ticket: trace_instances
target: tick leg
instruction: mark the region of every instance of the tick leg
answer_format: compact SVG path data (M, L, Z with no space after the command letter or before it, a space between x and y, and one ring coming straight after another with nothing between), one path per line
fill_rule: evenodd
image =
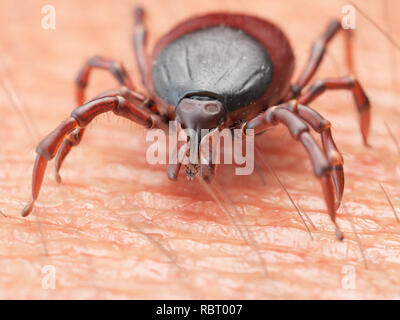
M60 146L67 137L76 129L84 128L97 116L106 112L112 111L117 115L126 118L149 128L153 127L153 120L152 116L137 105L132 104L128 100L121 96L112 96L108 97L103 97L89 102L75 109L67 120L63 121L59 126L43 139L36 149L37 154L32 176L32 200L22 211L23 216L29 215L39 194L43 180L47 162L54 158Z
M82 105L85 100L85 90L87 86L90 74L93 69L104 69L109 71L117 80L121 86L125 86L130 89L133 90L133 85L130 78L122 64L116 61L105 58L94 56L86 61L86 62L79 72L76 79L77 91L77 104Z
M108 96L116 96L120 95L122 96L132 103L135 104L139 103L141 108L144 109L148 111L153 115L161 117L161 115L157 107L154 102L151 99L147 98L142 94L138 92L131 90L127 87L123 87L119 90L113 90L105 92L95 97L96 98L98 98ZM168 119L163 119L163 122L168 122ZM162 128L158 126L157 126L157 128Z
M145 13L144 9L140 8L135 8L134 13L134 19L135 29L133 39L134 50L143 85L146 86L147 62L147 57L145 49L146 45L147 35L147 31L144 22Z
M307 106L298 104L298 101L293 100L284 107L298 115L303 120L309 124L313 129L321 135L321 139L325 155L332 166L332 175L336 191L336 209L338 209L342 199L344 188L344 183L343 158L336 145L332 136L331 129L331 123L319 114L318 112Z
M343 237L337 226L335 220L336 216L335 193L331 177L332 167L324 153L310 134L308 125L295 114L287 109L291 106L286 103L284 104L270 108L255 118L251 120L243 127L244 131L247 129L254 129L256 134L265 130L272 126L282 124L286 126L294 139L301 142L308 153L312 163L314 174L319 178L328 212L330 217L337 229L337 237L341 240Z
M137 106L150 114L154 128L159 128L167 132L168 126L164 118L160 116L154 103L143 95L137 92L130 90L124 87L119 90L114 90L108 91L97 96L94 100L107 97L113 97L122 96L132 104ZM81 142L83 135L85 131L85 128L77 128L70 134L65 138L57 152L56 158L55 173L55 178L58 183L61 183L61 177L59 173L63 162L66 157L74 146L76 146ZM156 110L157 112L153 111Z
M313 43L310 55L307 63L305 67L301 73L299 79L295 84L291 86L291 91L287 95L284 100L286 101L298 97L303 89L309 82L319 67L322 61L325 54L326 50L328 44L331 40L341 29L341 25L339 21L332 21L324 32ZM351 32L350 30L346 30L347 39L346 53L348 64L351 71L352 71L351 53L351 44L350 40Z
M326 90L331 90L344 89L352 91L357 110L359 114L360 124L360 129L362 134L363 140L365 145L368 145L368 137L370 125L370 103L368 98L365 92L362 88L358 81L352 76L346 76L346 77L331 79L324 79L318 81L308 89L308 91L301 95L298 100L300 104L309 104L319 96Z
M61 177L59 173L60 170L63 162L66 157L74 146L77 146L80 142L84 133L86 128L77 128L70 134L67 137L62 143L59 148L56 155L55 174L56 181L61 184Z
M61 183L62 180L59 172L61 168L62 164L66 157L70 152L73 147L78 145L82 139L83 135L85 131L85 128L76 128L72 133L67 136L60 146L58 150L56 155L55 174L55 178L58 183ZM145 96L137 92L130 90L124 87L119 90L115 90L107 91L97 96L93 100L107 97L111 97L122 96L135 105L139 105L142 107L146 106L145 100L146 100Z

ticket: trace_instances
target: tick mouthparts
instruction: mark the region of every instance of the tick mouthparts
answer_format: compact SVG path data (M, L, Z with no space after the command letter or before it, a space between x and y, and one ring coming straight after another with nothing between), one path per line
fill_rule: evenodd
M207 134L203 137L201 139L199 146L199 152L200 160L201 164L216 164L216 160L218 156L220 143L219 142L219 136L220 132L218 129L214 129Z

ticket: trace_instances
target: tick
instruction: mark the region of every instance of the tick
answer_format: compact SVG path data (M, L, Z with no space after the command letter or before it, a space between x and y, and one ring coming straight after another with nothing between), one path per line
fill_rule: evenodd
M195 130L206 129L218 130L233 128L253 129L255 133L260 133L271 127L281 124L285 126L292 136L303 145L309 155L315 175L320 181L326 206L331 219L336 227L335 216L343 195L344 185L343 159L332 137L330 123L308 105L326 90L346 89L352 91L359 116L363 142L367 144L370 119L370 103L364 91L352 73L351 42L351 31L344 30L347 39L346 60L350 75L338 78L322 79L307 87L320 65L330 40L342 30L339 21L331 21L325 30L313 43L310 56L297 81L291 82L295 60L293 51L287 38L277 26L266 20L243 14L217 13L191 18L179 24L157 42L151 56L146 55L146 33L143 9L139 8L134 12L135 30L133 39L136 58L144 86L147 90L147 95L137 92L122 64L112 60L96 56L88 60L79 72L76 82L78 107L72 111L71 115L41 141L36 150L37 154L33 170L32 185L32 199L22 212L23 217L29 215L39 194L48 161L56 157L56 178L60 183L59 171L63 161L73 147L79 144L84 134L86 126L97 116L110 111L148 128L166 128L168 121L176 120L182 128ZM105 92L85 104L85 92L92 69L108 69L119 83L121 89ZM197 165L189 163L185 168L188 177L198 174L208 182L215 173L215 166L211 164ZM168 165L168 177L175 181L181 167L181 163ZM310 128L321 136L322 149L310 133ZM337 227L337 238L343 238Z

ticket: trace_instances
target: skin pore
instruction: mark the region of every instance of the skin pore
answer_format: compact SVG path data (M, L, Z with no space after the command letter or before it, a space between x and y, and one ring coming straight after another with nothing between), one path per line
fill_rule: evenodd
M3 118L0 130L0 208L4 215L0 215L0 299L23 298L113 298L250 299L293 298L297 299L400 298L400 226L392 207L400 214L399 165L400 153L395 141L400 138L399 80L397 76L399 54L384 36L362 16L357 15L354 50L356 73L370 98L372 106L371 149L363 146L351 95L347 92L328 92L310 105L332 122L334 138L344 157L346 180L343 206L338 210L338 222L346 238L342 243L336 240L333 226L326 211L318 181L314 178L307 154L298 142L294 141L282 126L256 138L256 147L265 162L256 156L257 170L250 176L235 176L234 166L220 166L214 187L217 201L198 180L188 182L182 173L177 182L168 181L165 165L150 166L145 159L147 145L143 128L113 115L100 117L90 125L81 144L73 150L61 169L62 184L58 185L53 177L54 162L50 162L36 210L28 219L19 216L30 194L31 174L37 142L70 114L75 105L74 77L86 58L96 54L123 62L137 87L143 92L130 41L133 28L132 9L135 4L146 8L150 50L158 38L178 22L195 14L226 10L259 15L278 23L290 40L295 51L297 72L304 66L312 43L332 18L340 18L346 1L293 0L282 3L271 1L203 1L200 9L195 1L96 1L74 2L56 0L54 4L57 15L56 30L44 30L41 25L43 3L24 3L17 1L2 1L0 5L0 81L0 113ZM385 1L369 0L358 4L381 26L395 37L400 34L400 22L396 17L400 4L394 0ZM313 80L345 75L343 36L338 36L329 47L322 66ZM94 70L88 90L88 98L117 86L113 78L105 72ZM302 216L310 231L311 236L289 198L267 167L272 167L296 204L305 212ZM56 289L45 289L46 265L56 271Z

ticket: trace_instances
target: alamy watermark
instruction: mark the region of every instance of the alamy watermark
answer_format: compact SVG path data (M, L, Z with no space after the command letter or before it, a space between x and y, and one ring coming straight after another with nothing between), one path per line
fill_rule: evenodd
M346 290L355 290L356 288L356 271L354 266L350 265L344 265L341 271L343 275L341 281L342 288Z
M56 288L56 270L55 266L51 265L46 265L42 267L41 272L43 276L41 281L42 289L47 290L55 290Z
M41 21L41 25L44 30L55 30L56 28L56 10L54 6L52 5L44 5L41 10L41 13L45 16L43 16Z
M353 31L356 27L356 8L352 5L346 5L342 7L342 14L344 15L342 18L342 23L341 21L342 28L347 30L349 29L353 29Z
M202 129L198 131L190 129L178 129L177 121L169 121L169 132L167 133L160 129L153 129L148 131L146 135L146 142L151 143L147 149L146 154L146 161L150 164L176 164L180 162L185 165L191 164L195 165L234 164L240 165L235 170L235 175L250 175L254 169L254 130L248 128L243 135L241 129L214 129L210 130L206 129ZM221 157L221 150L223 150L223 157Z

